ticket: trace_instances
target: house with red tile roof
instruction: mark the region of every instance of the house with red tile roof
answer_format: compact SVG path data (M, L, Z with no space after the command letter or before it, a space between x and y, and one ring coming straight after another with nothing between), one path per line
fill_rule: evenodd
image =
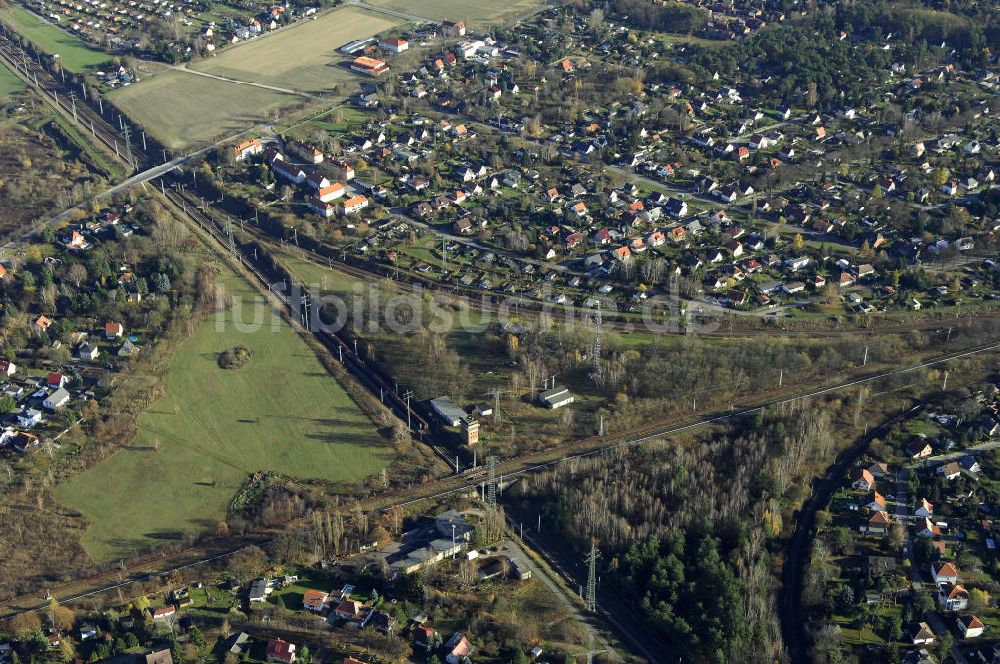
M282 664L292 664L296 659L296 645L280 639L271 639L267 642L266 651L266 657L268 662L278 662Z
M329 594L321 590L308 589L303 594L303 608L316 613L320 613L329 608L328 604Z

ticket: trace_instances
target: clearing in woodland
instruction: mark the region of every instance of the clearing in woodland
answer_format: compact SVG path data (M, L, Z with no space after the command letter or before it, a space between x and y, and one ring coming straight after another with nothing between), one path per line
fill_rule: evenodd
M92 558L106 561L211 528L226 518L229 503L250 473L266 469L295 478L350 484L377 473L392 461L392 448L382 439L375 426L325 368L297 332L265 306L245 282L229 272L222 279L238 301L225 312L202 322L196 332L177 348L163 382L164 396L139 417L136 443L57 488L56 497L63 504L82 513L91 523L82 543ZM250 357L237 368L221 368L220 355L244 345ZM238 320L253 322L258 311L266 323L252 331L241 331L234 322L234 312L239 312Z

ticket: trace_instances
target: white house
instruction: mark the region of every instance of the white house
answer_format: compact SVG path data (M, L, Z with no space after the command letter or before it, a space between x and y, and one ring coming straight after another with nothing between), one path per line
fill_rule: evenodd
M949 583L940 585L938 591L938 603L943 610L948 611L961 611L967 609L969 598L968 593L962 585Z
M83 342L78 349L77 353L79 358L85 360L95 360L99 355L99 351L98 347L87 342Z
M17 416L18 423L20 427L28 429L32 428L41 422L42 413L36 409L26 408L20 412Z
M953 563L946 562L944 563L936 563L931 565L931 573L935 584L940 584L944 583L957 584L959 580L957 568Z
M981 636L984 630L984 624L979 618L974 615L969 615L960 618L958 622L958 628L964 638L975 638Z
M282 160L275 160L272 164L272 168L275 173L291 181L296 184L300 184L306 180L306 173L301 167L290 164Z
M388 39L379 40L378 45L383 50L394 53L399 53L409 49L409 45L407 40L399 38L386 38Z
M55 411L65 405L70 399L70 393L64 388L60 387L50 394L43 402L43 407L51 411Z

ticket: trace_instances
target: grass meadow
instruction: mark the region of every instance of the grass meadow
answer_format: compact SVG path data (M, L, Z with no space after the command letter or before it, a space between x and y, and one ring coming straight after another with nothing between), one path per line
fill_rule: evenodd
M256 87L246 86L176 71L167 71L145 79L139 83L113 91L108 97L134 120L142 123L148 131L170 149L176 150L208 142L221 135L237 133L252 126L277 109L297 103L301 98L296 96Z
M0 9L0 20L25 37L43 51L51 55L58 55L63 66L69 71L78 72L94 69L112 59L107 53L89 47L79 38L43 20L36 15L20 7L13 6L5 9Z
M391 447L385 446L377 430L291 327L266 309L266 325L252 333L240 332L233 323L236 310L245 321L254 321L254 308L247 304L225 312L222 326L213 315L177 348L162 384L166 394L138 419L139 432L135 444L57 488L58 501L81 512L91 524L82 543L94 560L110 559L181 537L184 533L211 528L226 516L229 502L250 472L271 470L297 478L326 480L331 483L351 483L376 473L391 462ZM249 364L238 369L221 369L217 361L220 353L242 343L253 353ZM257 297L246 283L232 275L226 280L232 293L249 302Z
M24 82L7 68L0 64L0 101L5 100L13 94L24 89Z
M481 31L500 24L510 22L538 8L545 3L535 0L369 0L370 4L401 12L408 13L435 21L450 20L463 20L470 29Z

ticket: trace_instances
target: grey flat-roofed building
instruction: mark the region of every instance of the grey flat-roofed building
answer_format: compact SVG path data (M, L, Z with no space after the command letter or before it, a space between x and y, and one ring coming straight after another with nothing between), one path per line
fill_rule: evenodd
M466 417L466 413L447 396L443 396L431 400L430 404L435 413L446 423L450 426L458 426L462 419Z
M574 397L567 388L561 387L555 387L539 394L539 399L540 403L550 409L556 409L574 402Z

